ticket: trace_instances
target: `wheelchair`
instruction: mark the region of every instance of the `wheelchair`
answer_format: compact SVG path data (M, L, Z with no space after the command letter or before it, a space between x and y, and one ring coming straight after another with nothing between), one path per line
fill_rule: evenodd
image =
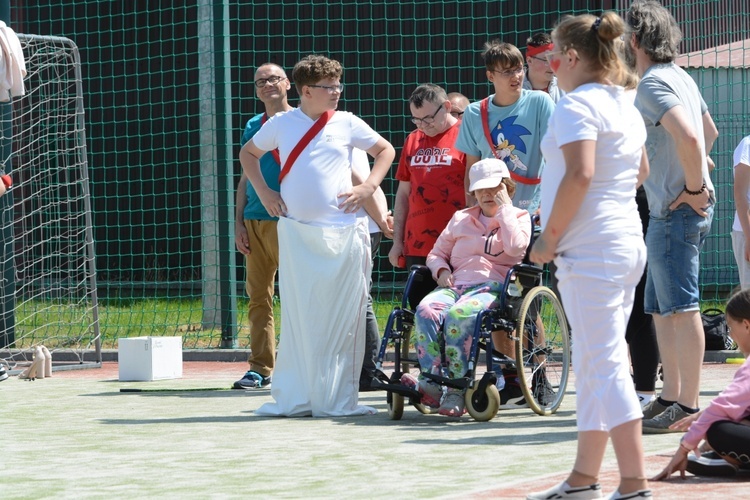
M556 412L563 400L569 376L571 351L569 329L560 301L550 289L543 285L543 269L525 261L512 267L503 284L497 307L483 310L478 314L468 359L468 368L463 377L454 380L448 377L445 354L442 348L443 370L440 374L421 372L422 376L445 387L465 389L466 410L476 421L490 421L500 409L501 398L496 383L498 376L515 372L526 403L538 415L549 415ZM419 362L410 344L417 306L424 297L438 286L426 266L412 266L403 294L401 305L393 310L388 317L376 365L377 379L372 386L385 391L389 416L394 421L402 418L406 400L420 412L426 414L438 411L421 403L421 395L417 390L401 384L401 376L415 367L419 370ZM491 334L497 331L507 336L514 348L512 353L496 351ZM383 370L383 362L391 345L394 351L394 371L388 376ZM482 350L485 354L486 371L478 378L477 367Z

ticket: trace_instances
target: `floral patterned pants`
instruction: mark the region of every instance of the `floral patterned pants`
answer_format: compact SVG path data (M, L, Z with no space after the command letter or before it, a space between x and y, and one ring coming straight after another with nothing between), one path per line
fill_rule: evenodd
M477 316L481 310L496 306L502 289L502 283L494 281L472 286L449 288L439 288L428 294L420 303L416 310L415 327L416 336L415 341L418 358L422 372L433 373L440 373L442 363L440 349L441 337L444 337L446 358L450 378L459 378L464 376L467 370L467 363Z

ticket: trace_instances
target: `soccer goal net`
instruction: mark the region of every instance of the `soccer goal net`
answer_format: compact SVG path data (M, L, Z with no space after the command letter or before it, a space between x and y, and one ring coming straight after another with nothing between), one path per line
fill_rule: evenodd
M36 346L44 344L52 353L53 369L101 364L101 356L94 256L80 57L77 46L67 38L19 34L27 70L25 81L26 95L0 105L2 132L0 150L2 164L13 180L13 187L0 201L0 225L3 251L0 263L0 357L12 367L21 368L29 361Z

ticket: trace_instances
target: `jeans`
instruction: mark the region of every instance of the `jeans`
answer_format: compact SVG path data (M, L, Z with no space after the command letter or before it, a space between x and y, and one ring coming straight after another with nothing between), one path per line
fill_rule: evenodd
M644 302L645 313L665 315L699 310L700 291L698 286L700 266L699 259L700 251L710 230L714 208L712 203L705 211L709 214L705 218L696 213L690 206L683 204L663 218L651 217L646 238L648 268Z
M741 231L732 231L731 236L732 240L734 257L738 267L740 283L741 288L745 289L750 287L750 263L745 258L745 234Z

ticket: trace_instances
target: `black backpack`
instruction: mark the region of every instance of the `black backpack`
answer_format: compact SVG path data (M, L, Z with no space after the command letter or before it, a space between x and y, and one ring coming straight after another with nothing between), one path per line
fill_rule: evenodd
M705 351L728 350L732 350L734 342L729 335L725 313L718 309L713 308L705 310L701 313L701 317L705 336Z

